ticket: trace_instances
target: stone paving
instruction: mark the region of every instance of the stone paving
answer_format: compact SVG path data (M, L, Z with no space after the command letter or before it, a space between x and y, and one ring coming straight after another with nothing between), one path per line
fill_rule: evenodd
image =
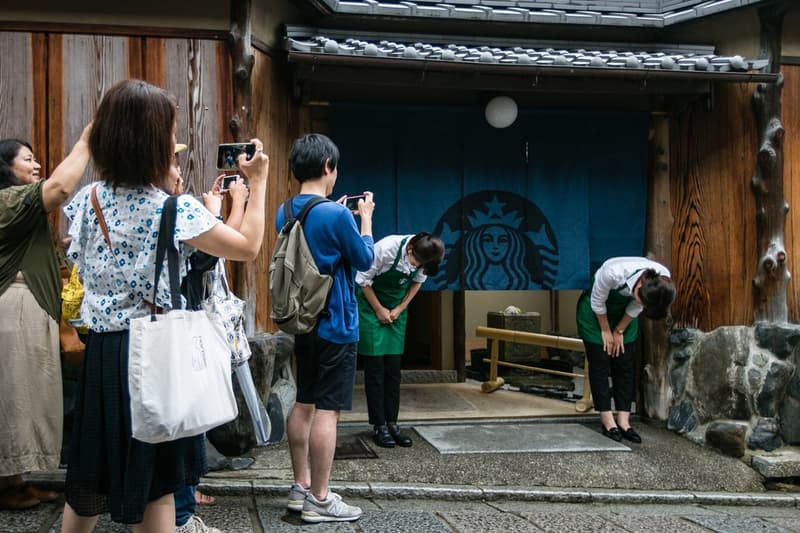
M441 533L578 532L662 532L775 533L800 532L800 511L796 505L741 506L709 505L618 505L591 503L557 503L512 501L456 501L432 499L378 499L348 498L348 502L362 507L364 514L358 522L309 525L301 521L300 514L285 510L285 497L252 495L248 496L217 496L217 505L200 507L198 513L208 525L212 525L227 533L289 532L304 529L321 533L344 532ZM27 511L0 511L0 532L9 533L59 532L62 504L52 502ZM102 516L95 531L114 533L129 532L129 528L110 522L107 516Z
M342 424L339 433L362 437L375 452L375 458L335 460L330 485L349 502L362 506L366 514L355 524L303 525L298 514L285 510L285 499L292 476L287 443L251 450L255 463L246 470L213 472L203 478L200 489L217 497L218 505L199 508L198 513L207 523L230 533L283 532L312 527L322 532L495 532L510 533L530 531L575 532L681 532L714 531L722 533L800 532L800 490L787 480L782 491L770 489L764 477L742 461L705 449L654 424L636 423L645 442L622 452L476 453L442 454L422 437L419 424L406 426L415 443L411 448L385 449L372 445L366 424ZM0 533L36 533L59 532L62 504L43 504L27 511L0 511ZM64 470L29 476L35 483L59 489L63 487ZM495 431L470 435L475 440L498 441L517 429L513 422ZM96 532L128 532L126 527L111 523L107 517L101 517ZM584 424L591 431L598 432L596 419Z

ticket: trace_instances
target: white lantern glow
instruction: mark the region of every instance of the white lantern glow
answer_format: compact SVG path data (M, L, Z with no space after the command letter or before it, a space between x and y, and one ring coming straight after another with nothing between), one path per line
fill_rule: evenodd
M518 108L516 103L512 98L505 96L498 96L491 99L488 103L485 109L485 116L488 123L495 128L505 128L513 124L517 117L518 113Z

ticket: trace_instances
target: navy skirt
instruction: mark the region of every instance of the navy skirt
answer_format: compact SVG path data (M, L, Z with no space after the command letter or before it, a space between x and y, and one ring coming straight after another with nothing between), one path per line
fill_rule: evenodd
M130 402L128 388L128 331L106 333L89 332L80 380L69 449L65 491L66 501L79 516L91 516L108 512L114 522L134 524L142 521L146 504L187 485L195 485L206 471L205 449L202 435L159 444L147 444L131 437Z

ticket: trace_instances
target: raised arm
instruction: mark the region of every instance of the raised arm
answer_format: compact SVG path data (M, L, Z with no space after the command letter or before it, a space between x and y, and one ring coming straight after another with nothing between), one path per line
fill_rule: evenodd
M91 127L91 122L84 129L79 139L65 159L59 164L42 186L42 197L44 211L49 212L63 204L73 192L78 184L88 163L90 155L88 144L88 140Z
M258 149L252 159L248 161L244 153L239 155L239 164L241 172L245 174L250 184L250 198L244 213L241 225L238 231L225 224L217 224L210 230L192 239L185 241L190 245L211 255L239 261L249 261L256 258L261 248L265 226L265 211L268 175L269 171L269 157L263 153L263 145L259 139L251 139Z

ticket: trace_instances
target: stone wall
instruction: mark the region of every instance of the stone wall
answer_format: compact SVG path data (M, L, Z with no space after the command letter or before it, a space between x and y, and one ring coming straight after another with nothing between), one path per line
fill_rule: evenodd
M258 333L249 338L252 351L252 356L248 362L256 389L260 398L267 410L271 425L271 431L268 443L273 444L286 440L286 421L295 400L296 386L291 367L291 358L294 347L294 336L280 332L275 334L265 333ZM223 454L235 456L244 454L257 444L251 417L238 383L234 376L234 390L238 404L239 416L234 420L207 433L210 442Z
M754 327L740 326L721 327L707 333L694 329L675 329L670 332L669 376L673 398L667 427L699 443L715 448L728 455L743 457L756 450L772 451L782 446L800 443L800 373L796 371L800 356L800 326L794 324L760 323Z

